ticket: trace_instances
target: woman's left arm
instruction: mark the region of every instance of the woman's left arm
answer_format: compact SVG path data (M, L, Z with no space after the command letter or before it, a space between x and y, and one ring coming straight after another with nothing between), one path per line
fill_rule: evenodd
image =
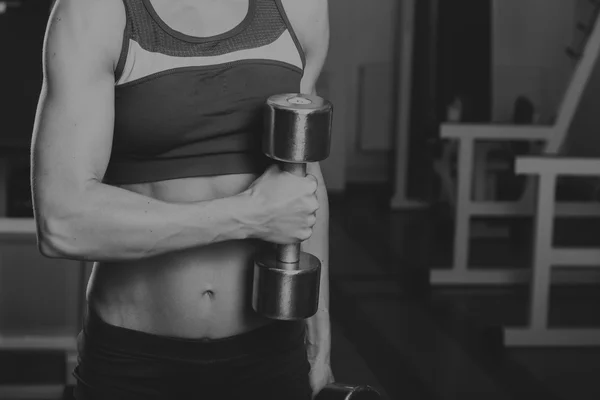
M315 176L319 182L317 193L320 207L317 212L317 217L311 237L301 245L302 250L317 257L321 263L321 276L318 311L315 315L307 319L307 351L311 365L315 370L310 378L320 382L313 382L313 387L325 385L333 380L330 368L331 330L329 311L329 205L327 191L322 175L319 163L312 163L307 166L307 172Z
M329 204L327 191L319 163L308 163L307 168L307 173L314 175L318 181L317 195L319 203L319 208L316 215L317 219L311 237L301 245L302 250L318 257L321 263L321 276L318 311L315 315L307 320L307 351L312 368L311 375L311 384L315 393L328 383L334 381L330 366L331 334L331 327L329 313ZM326 59L329 45L329 28L328 5L326 0L303 0L301 5L289 3L291 7L298 11L296 22L296 32L303 45L306 56L306 63L301 84L301 93L316 94L316 84Z

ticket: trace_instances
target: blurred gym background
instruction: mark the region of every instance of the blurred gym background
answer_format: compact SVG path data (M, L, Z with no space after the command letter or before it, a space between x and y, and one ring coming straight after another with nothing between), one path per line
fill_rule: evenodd
M600 2L588 0L329 0L332 36L329 55L317 91L335 104L332 155L322 164L331 199L331 312L333 324L333 372L339 381L371 384L381 390L386 399L541 399L583 400L600 398L597 376L600 371L600 277L592 267L600 266L600 252L588 250L566 272L544 286L533 271L557 253L562 267L570 267L566 259L579 248L599 245L598 216L581 212L555 218L541 217L540 185L517 170L519 156L540 153L545 159L578 156L593 161L600 152L593 109L596 57L600 52L600 32L596 25ZM91 268L86 263L44 259L36 250L29 186L29 149L34 115L41 84L41 47L51 1L47 0L0 0L0 399L70 399L68 370L73 361L73 339L80 328L84 288ZM558 200L585 202L593 207L599 198L593 165L573 163L565 167L591 176L558 181L556 193ZM508 209L530 190L533 199L527 212ZM558 253L539 244L549 228L552 243L572 250ZM566 152L564 144L572 138L573 147L590 150L587 154ZM524 128L515 140L511 126ZM471 135L484 135L476 144ZM554 227L541 222L556 219ZM485 205L475 208L472 198Z

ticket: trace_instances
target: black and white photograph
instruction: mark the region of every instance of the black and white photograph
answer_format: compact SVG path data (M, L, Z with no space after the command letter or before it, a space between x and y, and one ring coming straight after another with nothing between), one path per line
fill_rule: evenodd
M599 400L600 393L600 0L0 0L0 400Z

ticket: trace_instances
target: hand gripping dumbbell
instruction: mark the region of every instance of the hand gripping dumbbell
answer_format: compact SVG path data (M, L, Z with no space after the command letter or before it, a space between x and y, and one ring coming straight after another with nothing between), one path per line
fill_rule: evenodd
M319 96L290 93L272 96L266 101L265 126L262 142L262 150L265 155L280 162L283 170L298 176L306 176L306 163L322 161L328 157L330 149L332 114L332 104ZM320 261L316 256L300 251L300 243L275 246L277 251L258 254L254 260L253 308L258 313L269 318L281 320L295 320L308 318L316 313L318 306L321 265Z
M375 389L367 385L363 385L357 386L338 383L327 384L315 397L315 400L381 400L381 395Z

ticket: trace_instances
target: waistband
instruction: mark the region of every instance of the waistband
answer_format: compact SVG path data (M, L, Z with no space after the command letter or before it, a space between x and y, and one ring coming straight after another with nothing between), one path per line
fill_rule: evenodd
M92 307L88 306L85 318L83 331L85 347L90 346L97 350L103 349L108 351L139 356L146 356L153 359L166 359L196 363L204 361L213 362L217 361L281 351L304 345L306 329L305 321L275 321L259 328L234 336L212 339L195 339L174 337L154 334L116 326L105 322ZM79 349L85 353L86 349Z

